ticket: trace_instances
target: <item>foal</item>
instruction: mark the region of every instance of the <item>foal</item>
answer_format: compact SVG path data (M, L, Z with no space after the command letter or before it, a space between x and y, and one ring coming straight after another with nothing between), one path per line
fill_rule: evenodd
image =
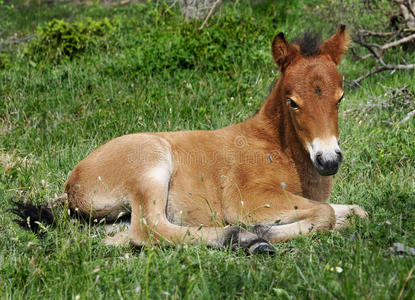
M79 163L72 172L65 186L68 204L72 208L93 218L116 219L122 212L131 213L131 226L126 230L104 240L108 245L120 245L130 241L140 245L163 240L169 243L203 243L213 246L237 245L252 251L271 251L267 242L275 243L316 231L325 231L340 227L346 223L348 215L355 214L363 218L368 215L358 205L335 205L327 203L332 185L332 176L337 172L342 161L342 154L338 145L338 108L344 93L341 76L336 67L347 48L348 36L343 24L334 35L319 45L306 34L298 44L287 43L282 32L272 41L272 55L281 72L279 80L259 112L245 122L214 131L193 131L131 134L117 138L102 146ZM224 225L242 223L256 224L252 232L236 226Z

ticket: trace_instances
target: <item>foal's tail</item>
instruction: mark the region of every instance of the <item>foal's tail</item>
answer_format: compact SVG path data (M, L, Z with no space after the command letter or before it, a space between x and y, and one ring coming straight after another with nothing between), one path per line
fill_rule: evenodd
M47 226L55 227L57 219L57 213L61 212L67 205L67 198L65 193L65 196L58 197L46 203L40 204L35 204L30 201L17 200L17 201L12 200L12 208L8 210L17 216L13 221L20 225L24 229L38 233L42 227ZM71 216L75 216L77 212L69 208L68 207L68 212Z
M128 222L130 221L130 214L127 213L120 215L115 219L107 219L104 217L91 219L91 215L81 212L76 208L72 208L69 204L67 195L66 193L61 196L57 197L43 204L35 204L30 201L19 200L15 201L12 200L12 208L7 210L18 217L13 220L24 229L36 233L38 233L40 229L46 226L56 227L59 215L63 213L78 220L83 223L101 224L103 218L105 220L105 224Z
M25 202L22 200L17 201L12 201L13 206L14 207L8 210L13 213L18 217L12 221L20 225L24 229L33 231L33 232L37 233L41 227L41 224L52 226L55 226L55 216L48 204L42 204L38 205L31 202Z

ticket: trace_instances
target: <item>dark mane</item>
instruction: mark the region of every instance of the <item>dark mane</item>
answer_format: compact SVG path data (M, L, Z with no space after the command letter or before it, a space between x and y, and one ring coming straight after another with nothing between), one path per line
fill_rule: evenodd
M308 30L301 37L297 37L294 41L294 43L298 45L300 49L301 54L304 56L312 56L317 55L320 53L321 33L312 32Z

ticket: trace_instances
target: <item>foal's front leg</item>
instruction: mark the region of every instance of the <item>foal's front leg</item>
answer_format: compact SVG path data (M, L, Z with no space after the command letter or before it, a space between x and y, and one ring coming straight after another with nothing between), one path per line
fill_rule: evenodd
M273 243L281 242L303 235L309 234L316 231L322 232L341 228L349 224L347 216L356 215L362 218L367 218L367 214L359 205L345 205L322 203L311 200L286 192L284 196L277 201L283 209L273 211L277 223L273 224L266 223L254 227L254 233L264 238ZM264 215L265 220L270 218ZM261 223L259 218L257 223Z
M336 218L336 222L334 230L335 229L340 229L347 226L350 223L348 217L354 215L355 215L363 219L367 219L369 217L368 216L367 212L358 205L353 205L333 204L329 204L334 210Z
M257 203L260 208L255 210L255 213L252 214L252 221L257 224L254 228L254 233L267 240L273 243L281 242L303 235L309 234L316 231L321 232L332 230L335 226L336 218L334 210L329 204L315 201L284 191L284 193L277 195L273 194L273 200L265 196L264 198L268 199L267 204Z

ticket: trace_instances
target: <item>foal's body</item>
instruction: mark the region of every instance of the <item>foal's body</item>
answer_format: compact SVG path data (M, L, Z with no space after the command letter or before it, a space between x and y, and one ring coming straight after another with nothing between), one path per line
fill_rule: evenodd
M131 211L131 225L129 229L105 240L106 244L121 244L131 241L137 244L145 244L151 241L184 242L203 242L210 245L219 246L231 242L248 247L260 237L271 242L277 242L315 231L325 231L341 225L347 215L354 214L365 217L365 213L359 206L333 205L327 204L332 185L332 174L336 173L343 157L337 143L337 102L342 96L341 77L336 67L346 47L347 39L345 30L342 26L336 34L319 47L319 53L309 56L303 55L299 46L287 43L281 33L274 39L272 51L274 59L282 71L281 78L259 112L245 122L214 131L196 131L132 134L117 138L102 146L77 165L68 180L65 188L70 206L94 217L105 217L113 220L122 212ZM240 222L260 225L251 232L237 228L223 226Z

